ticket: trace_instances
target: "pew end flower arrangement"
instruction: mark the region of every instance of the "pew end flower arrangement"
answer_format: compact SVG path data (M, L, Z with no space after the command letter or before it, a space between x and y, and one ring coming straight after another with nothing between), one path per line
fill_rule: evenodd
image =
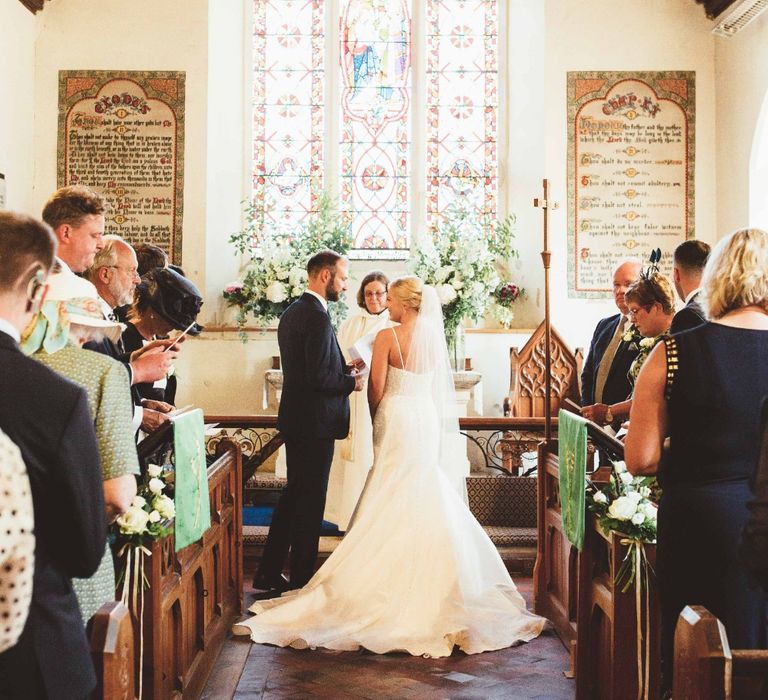
M259 326L265 327L280 316L290 304L304 292L307 284L306 263L313 254L323 249L331 249L345 256L352 243L348 225L339 213L332 197L326 191L317 194L316 209L306 223L289 225L267 221L265 211L273 207L258 207L251 203L245 207L246 224L242 230L232 235L230 240L237 252L247 258L241 278L224 289L223 296L229 306L237 308L237 323L245 340L244 329L249 316L253 316ZM329 313L335 327L346 317L348 308L344 300L329 303Z
M655 543L657 534L658 489L655 477L636 477L629 473L623 461L616 461L614 465L614 472L608 484L604 488L587 491L587 509L596 514L599 526L604 533L616 532L622 539L622 543L628 546L628 553L618 570L615 583L621 587L622 592L627 592L635 581L638 573L638 562L647 567L643 545Z
M139 584L146 586L148 582L143 572L143 564L138 563L151 553L146 545L172 533L174 528L175 508L174 500L169 494L171 487L165 480L163 467L153 464L149 464L145 473L138 480L137 493L128 509L116 519L114 526L115 541L118 549L118 558L126 561L120 573L120 579L123 584L123 602L126 602L126 596L134 593L133 589ZM136 580L136 575L140 571L142 580Z
M520 289L506 279L508 262L520 255L513 245L515 216L511 215L502 220L494 220L467 202L457 201L448 206L439 219L413 249L409 265L410 271L435 288L441 302L446 336L450 348L456 341L456 336L463 319L480 320L492 304L495 304L502 288L513 287L516 291L514 298L506 296L511 290L504 291L504 302L507 306L511 324L511 305L520 295Z

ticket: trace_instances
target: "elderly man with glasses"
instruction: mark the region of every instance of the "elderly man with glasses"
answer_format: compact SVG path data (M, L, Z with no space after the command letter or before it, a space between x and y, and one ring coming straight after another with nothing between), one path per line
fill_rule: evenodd
M165 377L178 353L177 348L163 352L172 341L155 341L141 349L129 354L125 352L120 343L112 343L108 338L99 343L87 343L84 347L112 357L124 363L129 372L135 406L133 424L134 431L140 427L146 432L152 432L168 420L166 415L173 407L163 402L141 399L133 388L137 384L157 381ZM114 319L114 310L132 303L135 289L139 282L137 257L132 247L117 235L108 235L103 238L102 248L97 252L92 265L85 271L84 276L95 285L100 297L105 317Z

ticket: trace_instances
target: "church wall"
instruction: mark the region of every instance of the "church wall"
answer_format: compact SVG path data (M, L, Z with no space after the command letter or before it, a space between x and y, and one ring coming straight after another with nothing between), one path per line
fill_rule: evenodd
M18 2L7 1L0 3L0 93L3 97L0 112L0 173L5 174L7 199L6 208L17 211L32 212L32 192L34 165L33 148L35 123L33 98L36 24L34 15Z
M732 38L716 38L717 138L717 193L718 201L717 236L721 237L735 229L749 225L749 167L756 127L768 92L768 14L764 14Z
M544 116L546 120L546 137L540 142L545 154L545 172L550 179L554 197L562 207L551 215L552 283L552 321L567 341L586 350L596 321L617 311L612 301L567 299L567 206L566 167L567 163L566 72L575 70L696 70L696 115L695 220L697 237L712 243L716 236L715 167L715 128L714 39L710 23L699 4L674 0L612 0L548 0L546 4L546 58ZM541 249L540 223L532 232L533 238L524 254L533 280L526 287L542 287L543 276L534 254ZM543 298L536 304L539 319L543 314Z
M246 115L249 98L244 66L249 37L246 29L248 0L179 2L52 0L36 20L39 33L34 75L34 109L39 137L34 140L35 168L31 211L37 212L56 185L57 71L63 69L185 70L187 79L183 266L205 294L202 320L211 330L188 344L178 363L180 405L194 402L210 413L261 413L263 376L277 350L275 332L249 332L250 342L243 345L219 296L225 284L237 278L239 263L226 240L241 224L241 201L247 192L248 134ZM512 34L506 51L510 69L499 95L510 111L510 129L500 154L502 187L507 188L507 209L517 215L517 243L521 256L514 268L516 279L529 295L516 312L515 327L533 329L543 317L543 274L541 268L541 212L532 208L532 198L541 194L541 177L548 176L561 209L551 215L553 323L573 346L586 346L597 320L613 311L612 302L567 300L566 261L566 71L571 70L695 70L697 74L697 230L706 241L714 238L714 40L700 6L677 0L546 0L509 0L501 5ZM468 333L467 352L484 375L485 412L496 413L509 383L507 357L509 346L522 344L516 334ZM404 271L404 263L353 262L351 292L364 273L376 265L392 276ZM0 67L0 81L10 76Z
M207 0L186 0L182 2L156 2L152 0L99 0L52 0L38 16L38 34L36 49L34 104L36 123L33 211L39 214L46 199L57 186L56 162L58 99L58 71L63 70L90 69L111 70L173 70L186 72L185 174L183 224L183 263L186 273L197 283L204 287L206 271L205 242L206 224L206 158L208 42Z

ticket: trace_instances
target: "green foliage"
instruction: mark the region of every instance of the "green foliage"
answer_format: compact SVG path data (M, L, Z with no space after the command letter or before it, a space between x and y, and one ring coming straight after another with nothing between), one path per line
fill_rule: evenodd
M287 307L305 291L307 283L306 264L312 255L323 249L330 249L344 256L352 245L349 230L338 210L332 197L326 192L320 192L317 198L317 210L309 218L307 223L289 228L266 223L264 209L249 202L245 208L246 226L229 238L239 254L247 254L250 258L239 281L227 286L222 294L229 305L238 308L237 322L240 327L244 327L249 316L253 316L259 325L266 325L280 316ZM343 299L329 304L329 314L336 327L347 315L347 305Z

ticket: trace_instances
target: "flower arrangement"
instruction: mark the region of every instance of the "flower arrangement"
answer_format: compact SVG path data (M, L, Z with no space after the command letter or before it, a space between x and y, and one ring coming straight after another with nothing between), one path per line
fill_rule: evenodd
M623 336L624 342L628 343L630 349L639 351L630 368L628 373L628 377L633 387L644 363L657 343L664 338L666 334L662 334L654 337L643 337L635 325L631 325L625 332Z
M502 282L501 275L504 263L519 254L512 246L514 217L510 216L501 221L492 221L467 202L455 202L447 207L440 220L429 232L412 252L409 266L411 271L436 289L442 306L446 336L454 335L463 318L470 318L476 321L483 316Z
M117 534L118 540L126 544L143 545L146 540L156 540L172 532L175 513L175 501L164 492L168 487L162 476L164 470L161 466L150 464L139 482L136 495L127 511L116 519Z
M137 493L128 509L116 519L115 525L118 556L122 563L118 583L122 583L121 601L129 608L138 620L139 667L138 672L139 683L138 698L142 698L143 670L143 660L144 590L150 586L145 573L145 557L151 555L151 551L146 547L147 543L161 538L171 533L174 527L175 509L175 502L166 492L170 488L163 477L164 469L160 465L148 464L146 472L139 479Z
M265 222L264 209L250 204L245 209L246 227L229 238L239 253L248 255L249 259L241 279L225 288L223 295L228 304L238 309L237 321L241 329L245 326L248 316L252 314L260 325L265 325L279 317L288 306L303 293L307 286L306 263L312 255L322 249L330 249L344 255L351 246L349 228L340 216L332 199L325 191L317 197L317 210L306 224L290 226ZM329 311L333 324L337 325L348 314L344 299L329 303Z
M603 488L587 493L587 509L597 515L600 528L607 534L612 531L620 534L626 539L630 549L618 572L616 584L622 586L622 591L626 592L635 580L637 555L633 548L656 541L657 529L657 506L659 493L655 477L636 477L629 473L623 461L616 461L614 465L614 472L608 485Z
M517 299L525 296L525 291L516 285L509 282L501 282L494 291L492 297L492 301L489 309L491 316L499 322L504 328L509 329L514 318L514 313L512 308Z

